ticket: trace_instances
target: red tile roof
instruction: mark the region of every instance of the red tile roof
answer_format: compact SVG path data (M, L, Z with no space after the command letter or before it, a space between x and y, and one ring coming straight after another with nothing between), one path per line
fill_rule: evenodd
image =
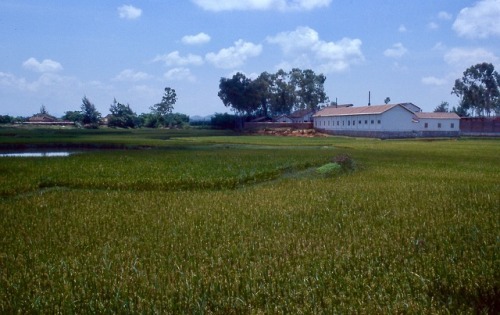
M419 118L424 119L460 119L460 118L457 114L452 112L448 113L449 112L418 112L414 114Z
M337 108L333 106L324 108L316 113L313 117L330 116L339 116L358 115L381 114L392 108L396 106L402 106L398 104L389 104L385 105L375 105L371 106L351 107L341 107ZM407 108L403 107L404 109L408 110Z

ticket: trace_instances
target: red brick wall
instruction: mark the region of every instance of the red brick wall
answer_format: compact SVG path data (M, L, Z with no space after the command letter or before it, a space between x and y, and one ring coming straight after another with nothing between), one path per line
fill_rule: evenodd
M500 133L500 117L484 117L480 118L478 117L476 118L461 118L460 123L460 131L463 133Z

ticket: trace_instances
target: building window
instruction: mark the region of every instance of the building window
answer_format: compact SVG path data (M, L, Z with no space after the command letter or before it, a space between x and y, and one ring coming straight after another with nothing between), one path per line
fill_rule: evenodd
M365 120L365 124L368 124L368 120Z
M350 126L350 121L348 121L348 126Z
M337 126L339 126L339 121L337 121Z
M381 120L377 120L377 124L381 124Z
M424 123L424 128L428 128L428 123Z
M353 119L353 127L355 125L355 121Z
M438 128L441 128L441 123L438 123Z
M358 123L361 124L362 124L362 121L360 119Z
M371 120L371 124L374 124L374 120Z
M454 129L454 123L451 123L450 128L453 129Z

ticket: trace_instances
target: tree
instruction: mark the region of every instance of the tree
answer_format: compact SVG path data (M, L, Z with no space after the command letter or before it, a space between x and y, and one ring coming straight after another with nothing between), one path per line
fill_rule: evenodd
M8 115L0 115L0 124L9 124L13 122L14 120L14 118Z
M385 105L386 104L390 103L391 100L390 97L386 97L384 101Z
M42 115L49 115L49 114L45 106L45 105L42 104L40 108L40 110L39 114Z
M211 124L213 128L220 129L232 129L234 128L236 124L237 118L235 115L233 115L226 113L220 114L222 113L215 113L211 118Z
M152 128L156 128L160 126L160 123L156 114L152 113L143 113L138 116L138 126L141 127Z
M434 109L434 112L449 112L449 103L444 101Z
M463 104L459 104L456 108L454 105L451 111L451 112L456 113L458 116L463 117L468 117L470 116L468 112L462 105Z
M494 66L490 63L481 63L470 67L464 71L462 78L455 80L455 83L451 93L461 98L460 103L461 108L466 112L470 110L475 114L479 116L490 116L492 112L494 113L500 110L500 75L494 70Z
M295 89L289 78L289 74L284 71L281 68L277 73L272 76L273 84L271 90L271 111L274 116L291 113L294 107L296 100Z
M243 115L251 115L258 109L261 99L256 85L252 84L252 80L248 78L242 73L238 72L231 79L223 78L220 79L218 96L226 107L230 107L237 113Z
M272 92L272 88L273 80L272 75L267 72L262 72L257 79L252 81L252 88L256 90L258 94L257 96L260 100L260 104L259 115L263 116L268 117L270 111Z
M83 115L81 111L66 111L64 115L62 117L63 120L82 123L83 119Z
M132 110L129 105L125 105L117 102L115 98L112 105L111 103L110 110L111 115L110 115L108 123L108 126L112 127L127 128L135 128L137 124L137 116Z
M165 87L163 96L161 102L154 105L150 107L152 111L158 118L159 124L166 126L166 121L167 115L171 113L177 100L177 97L175 89L169 87Z
M91 127L96 128L98 127L99 122L101 118L101 114L97 111L95 105L92 103L90 101L85 95L82 99L81 112L83 117L82 118L82 123Z
M260 115L264 116L273 115L288 114L294 110L304 109L317 110L321 104L329 101L324 90L324 83L327 79L323 74L317 75L311 70L303 70L295 68L288 72L280 70L274 74L263 72L254 80L249 79L243 74L238 72L231 78L221 78L220 81L218 94L225 106L230 107L238 114L255 115Z
M296 94L294 110L304 109L315 110L319 109L319 104L330 101L329 100L324 91L324 83L327 79L323 74L317 75L310 69L303 70L295 68L289 73L291 79L290 81Z

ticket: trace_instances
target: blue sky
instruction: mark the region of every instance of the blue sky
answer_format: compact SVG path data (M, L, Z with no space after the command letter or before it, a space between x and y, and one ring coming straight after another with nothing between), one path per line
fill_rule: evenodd
M500 0L266 0L105 0L66 1L62 0L0 0L0 114L28 116L37 113L43 104L51 114L58 116L69 110L80 110L82 96L87 96L104 116L115 98L122 103L128 103L136 113L149 112L149 107L160 101L165 87L174 88L179 96L174 111L190 115L206 115L228 111L217 96L220 77L230 77L238 71L252 78L264 71L272 72L294 68L309 69L326 75L325 89L331 100L365 106L371 90L371 104L382 104L386 97L391 97L391 103L411 102L430 112L444 100L455 106L459 99L450 93L455 79L460 78L466 68L479 62L492 62L500 72Z

